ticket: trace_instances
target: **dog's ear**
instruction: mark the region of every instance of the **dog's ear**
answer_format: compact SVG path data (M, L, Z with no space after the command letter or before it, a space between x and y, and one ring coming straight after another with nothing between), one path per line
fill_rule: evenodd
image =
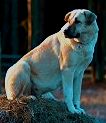
M68 12L65 16L64 20L65 20L67 23L70 15L71 17L71 12Z
M86 23L89 25L97 19L97 17L94 13L90 13L86 11L85 13L84 11L84 14L87 19Z
M89 16L89 19L90 17L92 22L96 20L97 18L97 16L93 13L92 12Z

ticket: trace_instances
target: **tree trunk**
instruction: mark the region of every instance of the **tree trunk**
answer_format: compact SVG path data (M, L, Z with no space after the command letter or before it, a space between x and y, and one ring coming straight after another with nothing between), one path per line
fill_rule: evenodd
M0 33L0 81L1 79L1 31Z
M43 10L43 6L44 4L42 0L32 0L32 47L34 47L38 45L40 42L41 44L41 42L43 38L43 15L44 17Z
M98 41L97 42L95 48L94 56L92 64L93 64L93 81L97 83L99 82L100 83L104 81L104 50L103 52L104 48L104 46L103 48L104 44L105 40L104 41L105 37L104 39L105 35L104 37L105 28L103 27L105 27L104 23L105 25L104 20L104 14L103 16L105 8L106 7L102 7L105 5L105 0L98 1L100 0L95 1L95 3L91 1L93 0L88 0L88 9L91 9L89 10L94 11L97 16L97 21L99 29Z
M14 54L18 54L18 0L11 0L11 35L12 49L12 53Z
M2 77L1 74L2 76L1 67L1 31L0 34L0 94L1 92L1 81Z
M2 47L2 53L6 53L6 54L11 52L11 49L9 41L10 43L10 0L4 0L3 6L4 4L3 9L3 16L2 19L3 19L2 23L3 21L2 26L2 33L1 37L2 43L1 41L2 45L1 43ZM9 48L7 50L7 47L5 46L7 43Z
M32 50L31 49L32 37L32 23L31 10L31 4L32 0L27 0L27 4L28 12L28 51Z

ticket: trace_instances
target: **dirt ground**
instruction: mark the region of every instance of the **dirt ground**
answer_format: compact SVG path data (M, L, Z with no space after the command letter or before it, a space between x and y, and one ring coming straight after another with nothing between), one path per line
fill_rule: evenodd
M88 114L92 116L92 115L96 117L101 123L106 123L106 81L105 83L93 84L88 82L88 83L86 86L85 84L82 90L81 102L82 108L83 106L86 111L87 113ZM60 98L62 98L61 94L60 96L59 94ZM85 81L84 83L86 83Z
M99 119L100 119L101 123L106 123L106 83L98 83L100 84L93 85L88 88L84 88L82 92L82 95L81 100L82 104L87 112L87 113L96 117Z
M47 99L39 98L38 99L34 97L34 99L29 97L25 97L25 96L12 101L7 100L6 96L5 95L1 95L3 96L0 96L0 123L100 123L99 120L94 117L90 116L86 114L71 114L67 109L67 107L65 103Z

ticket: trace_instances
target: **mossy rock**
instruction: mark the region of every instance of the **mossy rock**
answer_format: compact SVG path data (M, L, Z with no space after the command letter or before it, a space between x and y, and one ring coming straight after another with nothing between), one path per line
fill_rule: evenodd
M19 99L15 99L17 100L10 101L6 99L6 96L0 96L0 123L100 123L95 118L90 116L81 114L82 115L75 114L71 114L67 109L66 105L62 102L58 102L53 100L43 99L32 99L28 97L22 97Z

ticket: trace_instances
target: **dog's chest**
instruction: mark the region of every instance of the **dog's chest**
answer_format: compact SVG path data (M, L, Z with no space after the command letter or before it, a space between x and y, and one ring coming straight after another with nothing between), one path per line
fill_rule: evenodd
M78 44L75 46L74 46L73 50L73 54L75 51L75 54L80 55L78 56L86 58L92 56L94 51L94 45L93 47L90 43L90 45Z
M86 64L86 62L91 61L93 56L94 48L88 45L88 46L83 45L79 44L75 46L74 45L73 49L70 50L68 57L70 57L68 59L69 63L68 61L69 65L70 66L75 66L82 63Z

